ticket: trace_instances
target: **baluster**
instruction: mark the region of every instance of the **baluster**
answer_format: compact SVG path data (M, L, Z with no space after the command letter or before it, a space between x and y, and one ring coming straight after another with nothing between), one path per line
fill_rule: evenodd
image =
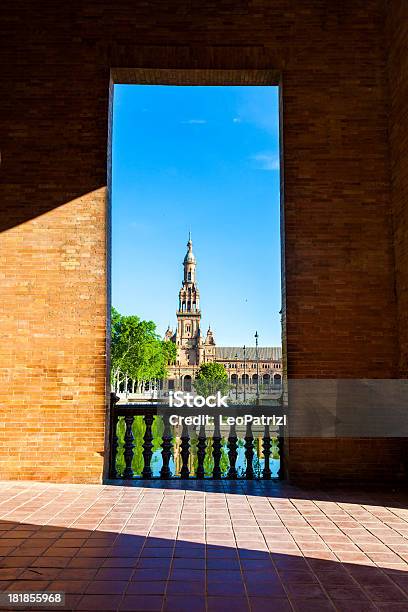
M110 469L110 478L114 479L118 478L117 468L116 467L118 447L118 441L117 430L119 419L118 415L112 415L111 425L112 429L111 434Z
M278 477L281 481L284 477L284 437L283 435L279 435L278 440L278 445L280 464L279 463Z
M197 454L198 462L196 475L198 479L204 479L205 475L204 466L205 455L206 449L206 437L205 426L201 424L199 431L197 447Z
M235 424L231 424L228 441L229 451L229 459L230 465L228 473L228 479L237 479L237 475L236 463L238 455L237 446L237 438Z
M134 438L132 428L134 417L133 415L126 415L124 416L126 427L124 439L124 449L125 469L123 474L123 478L128 479L133 477L132 463L134 454L134 443L133 445Z
M254 452L253 447L253 442L252 425L250 421L247 425L245 439L245 450L246 464L246 468L245 479L251 480L254 478L253 461Z
M219 415L215 415L214 422L213 445L213 455L214 461L213 476L212 474L213 479L221 479L222 476L220 467L221 453L221 441L220 428Z
M166 479L171 478L171 474L169 466L171 455L172 437L171 433L171 429L168 415L163 415L164 430L162 440L162 456L163 464L160 473L161 478Z
M188 429L184 421L183 422L182 432L181 439L181 452L182 466L180 471L180 475L181 479L189 479L189 469L188 465L189 455L189 438Z
M151 414L144 415L144 420L146 427L143 444L143 454L144 466L142 472L142 477L146 479L151 479L152 477L151 461L152 455L152 442L153 438L152 433L152 425L154 416Z
M265 426L263 441L264 466L262 474L263 479L270 479L271 477L270 460L271 442L269 426L267 423Z
M118 424L118 416L115 411L115 406L119 399L119 397L112 392L110 396L111 401L110 408L111 412L110 413L110 454L109 477L112 479L118 478L118 475L116 467L118 444L117 430Z

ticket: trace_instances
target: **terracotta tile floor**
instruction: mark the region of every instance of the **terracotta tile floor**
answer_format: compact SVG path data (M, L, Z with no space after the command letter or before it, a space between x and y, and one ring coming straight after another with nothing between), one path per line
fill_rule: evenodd
M67 592L65 610L192 612L291 610L307 611L334 610L355 612L373 610L408 611L408 498L401 494L385 495L361 492L304 490L275 483L183 482L154 482L148 487L140 483L129 486L58 485L44 483L0 482L0 590L61 590Z

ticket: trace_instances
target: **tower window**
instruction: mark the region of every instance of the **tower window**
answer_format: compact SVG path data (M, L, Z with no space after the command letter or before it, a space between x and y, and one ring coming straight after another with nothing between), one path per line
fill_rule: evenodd
M188 281L191 281L191 273L189 270L188 275Z

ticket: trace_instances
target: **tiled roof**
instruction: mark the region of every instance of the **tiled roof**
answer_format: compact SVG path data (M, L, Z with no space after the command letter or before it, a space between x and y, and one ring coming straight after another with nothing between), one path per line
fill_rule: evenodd
M239 360L244 360L244 354L243 347L215 347L215 355L217 360L235 360L237 354ZM258 352L259 360L275 360L277 361L282 359L282 352L281 347L258 347ZM256 360L256 347L246 347L245 354L245 360Z

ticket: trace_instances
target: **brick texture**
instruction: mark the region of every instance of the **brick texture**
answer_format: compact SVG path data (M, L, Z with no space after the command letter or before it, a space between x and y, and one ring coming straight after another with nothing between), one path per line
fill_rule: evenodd
M392 189L392 197L394 217L394 224L396 275L396 289L398 297L398 313L400 356L400 368L401 374L405 379L408 375L408 205L408 165L407 161L408 139L408 4L402 0L397 0L389 3L388 33L390 44L390 50L388 60L390 96L390 122L389 126L391 161Z
M240 70L240 82L251 82L255 71L270 71L271 83L281 75L284 179L284 309L287 374L292 378L392 378L407 373L408 336L407 301L407 171L402 162L407 138L406 111L407 70L403 71L404 17L407 5L401 0L306 1L220 0L216 3L107 1L15 3L3 2L3 92L0 97L2 130L1 259L1 374L0 477L98 482L102 474L106 404L106 349L109 272L109 235L107 150L110 69L120 82L133 82L134 68L166 71L168 77L209 83L217 70L228 70L224 83ZM292 441L286 450L290 478L331 476L337 460L348 479L378 479L379 473L400 473L403 445L394 441ZM354 449L365 457L364 462L354 460Z

